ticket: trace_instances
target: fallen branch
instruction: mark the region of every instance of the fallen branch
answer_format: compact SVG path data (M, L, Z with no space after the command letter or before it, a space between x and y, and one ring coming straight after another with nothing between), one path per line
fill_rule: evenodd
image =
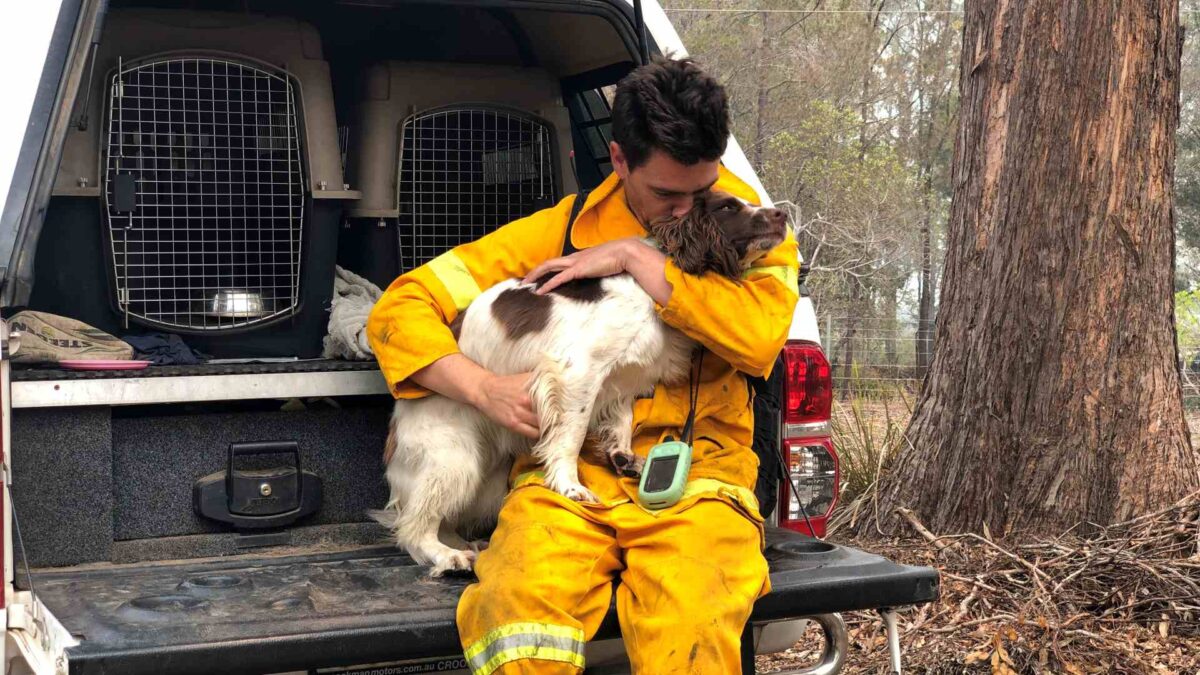
M942 553L948 549L948 545L942 541L924 526L910 509L903 507L896 507L895 512L908 522L911 527L919 534L937 548Z

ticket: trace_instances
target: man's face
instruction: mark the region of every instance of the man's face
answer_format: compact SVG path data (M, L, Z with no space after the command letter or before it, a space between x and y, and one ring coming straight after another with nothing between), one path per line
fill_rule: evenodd
M654 149L645 163L631 171L623 152L617 142L611 142L610 149L614 170L624 183L627 204L644 225L663 217L681 217L691 209L696 196L706 192L717 182L719 161L701 161L692 165L685 165L673 159L667 153Z

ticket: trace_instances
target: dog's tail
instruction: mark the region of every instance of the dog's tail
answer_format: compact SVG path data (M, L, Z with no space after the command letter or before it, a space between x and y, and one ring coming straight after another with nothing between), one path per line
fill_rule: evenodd
M558 425L564 414L563 397L566 370L570 365L570 361L560 360L548 355L535 367L530 390L530 396L543 438L548 430Z
M366 512L370 518L386 528L393 531L398 525L401 516L400 510L390 505L382 509L373 509Z
M402 520L402 499L398 496L396 491L393 490L390 498L382 509L373 509L367 510L366 515L386 528L390 531L394 532L400 525Z
M383 465L388 466L397 449L397 423L394 413L389 421L388 432L385 443L383 458Z

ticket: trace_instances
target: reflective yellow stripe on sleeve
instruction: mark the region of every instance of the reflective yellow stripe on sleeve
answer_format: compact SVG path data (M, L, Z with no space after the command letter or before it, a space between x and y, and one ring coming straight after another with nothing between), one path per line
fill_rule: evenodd
M453 299L456 309L460 311L467 307L482 291L464 262L451 250L439 256L428 263L429 268L447 290Z
M520 659L537 659L570 663L580 668L584 666L584 638L582 630L569 626L531 622L505 624L491 631L475 642L465 651L464 655L474 675L489 675L506 663Z
M743 278L748 278L758 275L765 275L773 277L777 279L790 291L794 294L798 294L798 269L788 265L779 265L775 266L751 267L743 274Z

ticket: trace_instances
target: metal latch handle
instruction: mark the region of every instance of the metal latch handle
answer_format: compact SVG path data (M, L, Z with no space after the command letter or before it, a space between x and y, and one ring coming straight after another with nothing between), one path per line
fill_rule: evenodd
M235 463L237 458L249 456L269 454L292 454L295 473L297 497L298 504L303 502L303 485L300 454L298 444L294 441L261 441L255 442L230 443L229 448L226 475L226 492L231 504L234 491L234 473L236 469Z

